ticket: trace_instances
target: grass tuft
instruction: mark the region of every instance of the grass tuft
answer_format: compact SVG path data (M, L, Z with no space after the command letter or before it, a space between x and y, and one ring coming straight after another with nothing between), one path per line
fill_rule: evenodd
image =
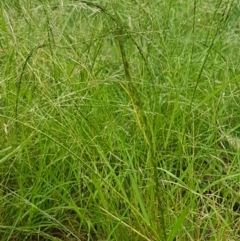
M0 1L0 63L2 67L0 74L0 181L0 239L4 241L19 240L85 241L108 240L160 241L193 240L238 240L240 236L240 202L239 101L239 20L240 6L235 0L201 1L92 1Z

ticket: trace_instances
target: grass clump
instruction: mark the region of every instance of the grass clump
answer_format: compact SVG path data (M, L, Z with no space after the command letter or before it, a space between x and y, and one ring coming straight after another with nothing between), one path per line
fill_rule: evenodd
M0 59L1 63L0 102L1 137L0 142L0 193L1 199L0 240L168 240L237 240L239 236L239 182L240 178L239 169L239 76L239 33L238 18L240 10L237 2L224 0L183 2L163 1L142 2L134 1L64 1L22 1L1 1L1 24Z

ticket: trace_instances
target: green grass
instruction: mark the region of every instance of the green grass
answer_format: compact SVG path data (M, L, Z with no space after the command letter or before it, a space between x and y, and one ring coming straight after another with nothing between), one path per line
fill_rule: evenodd
M239 147L240 129L240 82L240 27L239 23L240 7L236 0L202 1L55 1L26 1L12 1L2 0L0 4L0 125L0 214L0 240L5 241L27 240L78 241L146 240L150 241L223 240L240 240L240 151Z

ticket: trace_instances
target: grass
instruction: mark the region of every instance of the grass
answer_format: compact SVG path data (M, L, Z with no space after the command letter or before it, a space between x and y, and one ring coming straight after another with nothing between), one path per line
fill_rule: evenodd
M21 1L1 1L0 29L1 33L0 44L0 120L1 124L0 155L0 211L0 236L2 241L23 240L81 241L112 240L168 240L238 240L240 236L239 222L240 208L240 159L239 140L240 136L239 87L239 20L240 6L235 0L201 1L40 1Z

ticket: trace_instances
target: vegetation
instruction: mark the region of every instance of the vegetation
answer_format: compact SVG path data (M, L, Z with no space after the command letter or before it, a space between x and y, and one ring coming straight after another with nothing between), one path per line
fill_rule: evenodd
M136 0L116 1L105 0L87 1L27 0L13 1L1 0L0 24L0 127L0 239L4 241L27 240L77 241L145 240L149 241L224 240L240 240L240 234L240 138L240 88L239 84L240 70L240 27L239 23L240 7L238 1L230 0L180 1L140 1Z

